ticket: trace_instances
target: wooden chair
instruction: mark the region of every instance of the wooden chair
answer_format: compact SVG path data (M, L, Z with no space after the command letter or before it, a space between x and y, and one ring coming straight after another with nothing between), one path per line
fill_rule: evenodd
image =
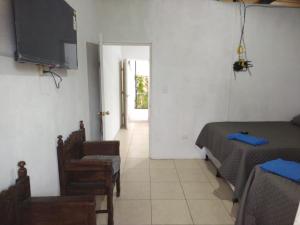
M18 162L19 169L18 172L18 177L15 184L8 189L0 193L0 224L3 225L74 225L96 225L96 218L95 209L96 205L95 198L91 196L61 197L31 197L30 184L30 180L25 167L25 161Z
M117 189L117 197L120 197L120 168L119 141L86 142L85 130L83 122L80 120L80 129L73 132L64 142L61 134L58 138L58 144L57 148L60 184L61 195L107 195L107 209L103 210L97 210L96 213L108 213L108 225L113 225L113 192L115 184Z

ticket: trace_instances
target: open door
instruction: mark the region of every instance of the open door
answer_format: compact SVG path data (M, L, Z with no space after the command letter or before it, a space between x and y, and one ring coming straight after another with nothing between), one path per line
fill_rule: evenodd
M102 140L103 138L103 133L102 126L101 126L98 114L101 109L102 105L101 104L101 91L100 80L99 61L100 63L99 54L99 48L98 44L90 43L88 42L86 45L87 54L88 86L89 96L90 126L90 130L91 140Z
M127 123L128 125L127 119L128 121L127 110L127 96L128 98L127 89L127 66L128 60L125 59L120 62L120 92L121 100L120 98L121 104L121 128L126 129L127 129Z
M101 92L102 102L101 100L102 107L102 111L99 112L99 118L101 122L101 126L103 127L103 140L114 140L121 127L121 119L120 88L120 62L122 58L122 51L120 46L110 45L103 45L100 40L99 46L100 58L100 66Z

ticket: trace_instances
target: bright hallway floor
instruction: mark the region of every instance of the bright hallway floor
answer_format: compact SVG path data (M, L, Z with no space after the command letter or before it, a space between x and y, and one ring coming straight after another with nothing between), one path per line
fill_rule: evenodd
M216 171L210 163L203 160L149 160L149 132L147 123L131 123L128 130L121 130L117 137L121 144L120 151L122 160L121 171L121 198L114 198L114 219L115 225L149 225L153 224L158 225L186 225L190 224L203 225L211 225L234 224L234 217L236 209L231 202L232 192L228 186L222 179L215 176ZM103 225L107 224L106 214L99 214L97 220L98 225ZM104 199L98 196L97 201L99 207L106 207Z

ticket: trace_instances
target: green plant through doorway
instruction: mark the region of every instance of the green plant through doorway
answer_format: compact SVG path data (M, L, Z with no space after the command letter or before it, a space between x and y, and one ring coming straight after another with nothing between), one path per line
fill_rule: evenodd
M148 109L148 104L149 86L149 77L141 75L136 75L135 80L136 78L136 95L135 108L138 109Z

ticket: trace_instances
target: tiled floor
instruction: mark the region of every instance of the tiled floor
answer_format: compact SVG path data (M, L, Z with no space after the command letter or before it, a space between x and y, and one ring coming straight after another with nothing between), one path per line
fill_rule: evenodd
M182 225L194 224L199 225L211 225L234 224L234 215L236 210L230 201L232 193L230 189L223 180L215 177L215 169L210 163L203 160L149 160L149 154L148 127L147 123L135 123L129 125L129 129L120 131L118 138L121 143L122 170L121 181L121 197L114 200L114 219L116 225L146 225L150 224L159 225L177 224ZM98 225L106 225L106 214L99 214L97 218ZM98 207L105 207L105 201L101 196L97 198Z

